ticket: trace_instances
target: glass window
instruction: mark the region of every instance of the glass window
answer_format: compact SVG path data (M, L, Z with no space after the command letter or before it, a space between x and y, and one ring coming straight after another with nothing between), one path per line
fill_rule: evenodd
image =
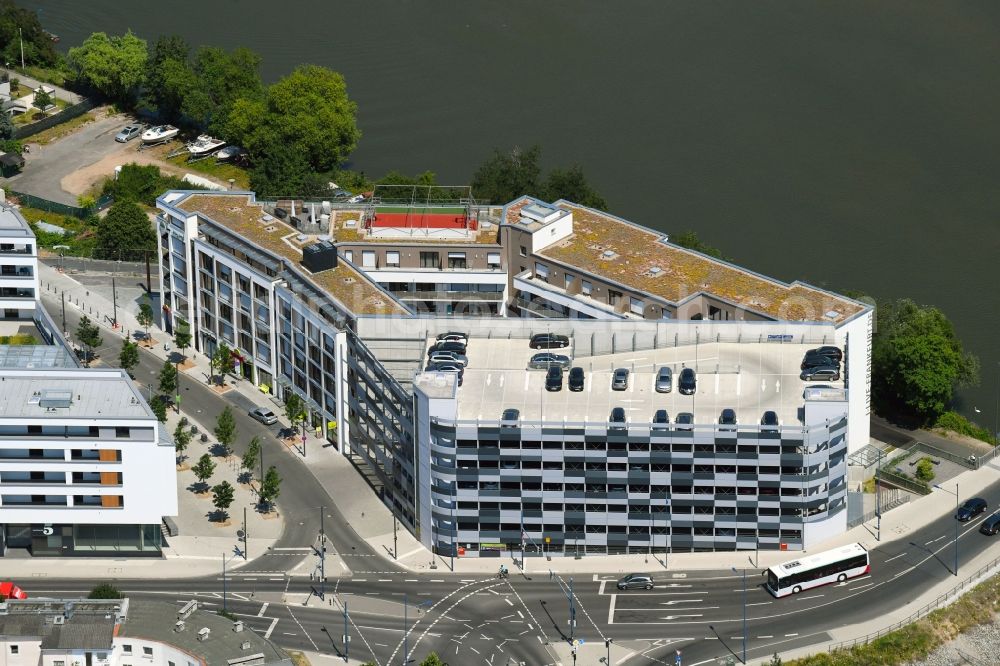
M581 282L581 293L584 295L591 295L592 291L592 285L589 281L583 280Z
M362 252L362 267L367 268L376 268L376 261L375 252L366 250Z
M353 263L353 251L347 249L344 253L344 257L346 261Z
M467 268L466 254L465 252L448 252L448 268Z
M642 300L632 297L634 298L630 298L630 310L632 314L642 315L644 311L644 303Z
M400 264L400 253L397 251L386 251L386 265L391 266L398 267Z
M527 256L527 251L526 246L521 245L519 249L520 255L520 256L525 257Z
M549 275L549 271L548 267L540 263L535 263L535 273L536 277L543 280L547 280Z
M439 268L441 264L439 252L420 252L420 268Z
M565 280L564 285L566 289L570 288L576 277L568 273L564 275Z
M487 256L487 262L489 266L494 267L499 267L501 264L501 254L498 252L490 252Z
M143 654L146 656L152 656L153 654L153 648L151 647L143 647Z

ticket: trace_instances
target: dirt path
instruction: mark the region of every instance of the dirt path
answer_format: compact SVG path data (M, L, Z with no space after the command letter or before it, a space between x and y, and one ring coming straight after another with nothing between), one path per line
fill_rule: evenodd
M187 173L195 173L200 177L208 179L227 189L229 185L205 174L194 172L166 161L162 157L167 151L181 146L175 142L166 146L138 151L138 140L133 140L94 163L72 172L60 180L60 187L65 191L74 195L84 194L99 186L105 178L113 175L115 167L133 163L144 165L157 165L163 173L182 177Z

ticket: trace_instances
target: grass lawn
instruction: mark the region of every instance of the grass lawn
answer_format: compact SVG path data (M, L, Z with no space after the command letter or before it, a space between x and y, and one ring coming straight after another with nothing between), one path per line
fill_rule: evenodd
M46 145L67 135L75 131L80 127L92 121L96 120L96 111L91 111L76 117L25 139L24 143L37 143L42 145Z
M68 256L91 256L96 240L94 235L95 227L84 220L38 209L22 206L20 211L23 216L32 226L39 244L42 248L51 248L56 245L64 245L69 246L70 250L62 250ZM43 231L34 226L37 221L42 221L62 227L69 232L64 235Z
M51 83L60 87L64 87L67 79L65 71L54 68L49 68L30 66L22 70L26 75L37 80ZM11 78L17 78L15 75Z

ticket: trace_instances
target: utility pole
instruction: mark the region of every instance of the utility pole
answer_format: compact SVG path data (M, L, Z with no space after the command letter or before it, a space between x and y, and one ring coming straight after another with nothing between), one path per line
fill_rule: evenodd
M248 530L247 513L247 509L244 505L243 510L243 522L244 544L244 560L248 562L248 543L249 539Z
M349 644L350 640L348 624L349 620L347 599L344 600L344 637L345 659L346 664L349 660Z
M573 580L572 576L569 580L568 590L569 604L570 630L570 642L575 644L576 610L573 589ZM574 663L575 661L575 650L574 648Z
M404 593L404 631L403 642L404 646L403 657L403 666L407 665L408 659L408 598L406 593Z
M393 533L394 545L393 552L394 560L398 560L398 546L397 525L398 523L396 514L395 514L394 509L392 513L393 519Z
M65 291L62 291L61 296L62 325L63 332L65 333L67 330L66 318L65 297Z
M747 653L747 597L746 574L746 570L745 567L742 571L743 583L743 625L742 648L742 663L746 665ZM738 573L735 567L731 568L734 573Z
M325 600L325 560L326 544L324 522L325 506L320 506L320 567L321 589L320 598Z
M117 304L116 283L114 275L112 278L113 300L113 328L117 329L118 325L117 316Z
M613 641L609 638L605 639L605 643L607 651L606 662L605 662L607 666L611 666L610 653L610 648Z
M25 64L23 44L22 30L20 27L18 28L19 34L20 49L21 55L21 60L22 70L26 69L25 68Z

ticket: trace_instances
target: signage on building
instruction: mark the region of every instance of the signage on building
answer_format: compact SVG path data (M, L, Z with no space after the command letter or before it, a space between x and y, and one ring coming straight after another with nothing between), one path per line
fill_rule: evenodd
M767 334L767 342L793 342L793 335L789 334Z
M55 530L51 524L46 525L42 525L32 526L32 536L52 536Z

